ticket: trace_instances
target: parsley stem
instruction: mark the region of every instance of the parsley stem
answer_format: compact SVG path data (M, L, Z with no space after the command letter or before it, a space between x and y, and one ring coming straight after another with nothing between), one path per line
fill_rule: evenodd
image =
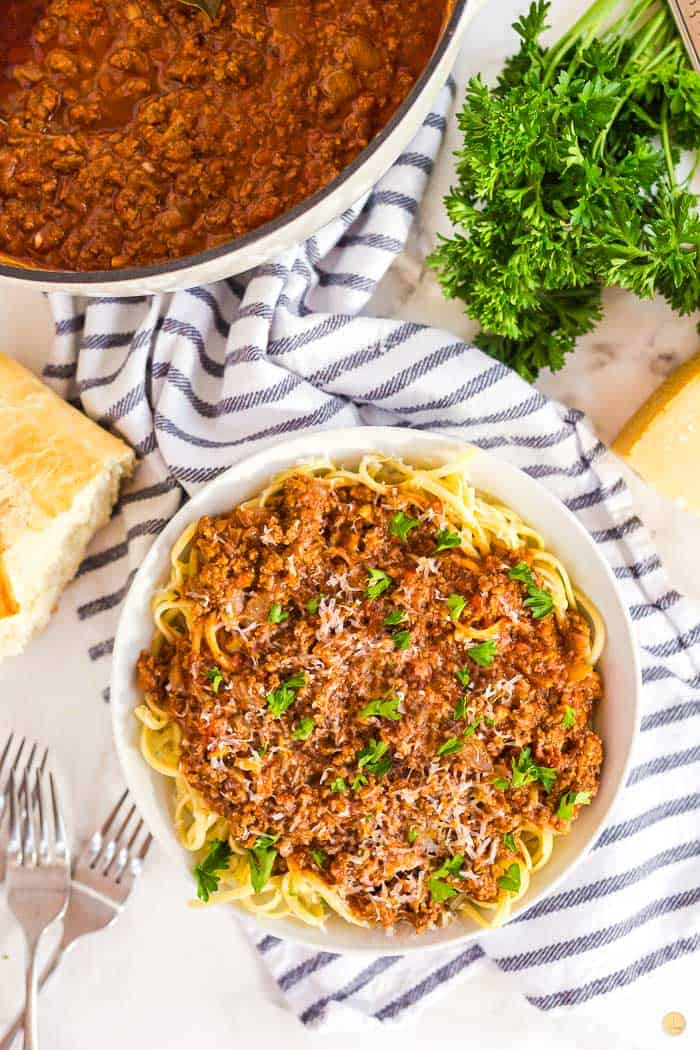
M661 112L661 136L666 164L670 182L675 187L677 183L671 148L669 133L668 114L668 98L664 96Z

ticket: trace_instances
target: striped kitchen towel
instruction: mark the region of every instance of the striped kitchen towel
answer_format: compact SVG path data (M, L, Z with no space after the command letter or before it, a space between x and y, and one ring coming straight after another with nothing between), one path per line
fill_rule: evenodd
M671 589L643 524L635 514L617 465L580 413L546 399L509 370L445 332L415 324L360 316L381 277L402 248L442 137L450 98L446 90L407 151L366 198L301 246L244 276L174 294L82 301L55 296L56 340L44 377L91 416L112 427L136 448L141 463L108 528L99 535L69 592L94 671L101 675L106 701L109 661L120 603L149 544L187 495L251 452L307 429L381 423L451 433L504 457L547 486L584 524L609 560L634 621L643 664L645 710L631 774L613 818L589 856L559 890L478 943L439 952L371 959L308 951L270 936L256 936L257 948L298 1017L309 1026L402 1020L487 962L514 976L523 995L543 1010L580 1004L613 991L700 947L700 746L692 736L700 722L700 610Z

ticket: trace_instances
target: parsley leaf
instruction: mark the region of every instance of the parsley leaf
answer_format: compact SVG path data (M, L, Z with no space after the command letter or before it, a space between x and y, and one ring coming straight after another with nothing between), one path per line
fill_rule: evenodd
M456 736L452 736L439 747L436 752L436 756L451 755L460 751L461 751L464 745L463 742L459 741Z
M418 828L412 826L407 833L407 839L410 844L414 844L417 840L419 833Z
M496 641L492 640L487 640L469 648L467 652L469 657L479 666L484 667L490 666L494 661L497 649Z
M316 724L313 717L305 716L300 721L298 726L292 730L292 735L293 739L304 741L312 734Z
M279 718L291 705L296 699L298 689L304 685L306 680L304 672L298 672L273 691L267 694L266 701L271 712L275 718Z
M575 717L575 713L572 707L565 705L565 713L562 722L563 727L567 729L572 727L575 723L576 719Z
M369 782L368 778L363 774L356 774L352 781L351 787L353 792L357 792L362 786L367 786Z
M464 730L463 735L466 738L474 735L477 729L483 720L479 717Z
M207 680L211 686L212 690L217 695L223 681L223 677L220 670L216 665L207 672Z
M510 783L507 779L501 778L497 778L493 780L493 786L501 790L505 790L510 787Z
M462 540L461 534L447 529L441 529L436 536L436 545L434 553L438 553L445 550L461 546Z
M465 687L470 683L471 677L471 673L468 668L464 668L455 672L456 677L462 686Z
M193 868L193 873L197 881L197 897L204 902L208 902L211 894L217 890L220 879L220 874L227 870L232 851L227 841L223 840L214 840L210 845L208 854L202 862Z
M534 582L530 566L525 561L520 561L509 571L508 575L511 580L516 580L526 584L530 584Z
M362 719L370 717L385 717L396 721L400 720L402 716L398 709L399 702L399 698L391 696L370 701L361 711L359 717Z
M516 862L509 865L504 874L499 877L497 881L499 888L515 893L519 892L521 885L521 869L519 864Z
M391 755L387 754L388 748L388 744L384 741L371 738L366 748L358 752L357 757L359 771L365 769L368 773L373 774L378 777L385 775L390 769L392 765L392 759Z
M287 620L289 616L289 612L285 611L279 603L274 603L270 608L268 615L268 622L272 624L278 624Z
M403 609L394 609L385 617L383 623L387 626L391 626L398 625L404 622L408 619L408 615Z
M526 585L528 596L524 603L531 611L534 619L538 619L550 614L553 610L554 604L550 592L538 587L535 583L531 568L527 563L520 561L509 573L509 578L522 582Z
M253 847L246 851L251 878L251 883L255 892L260 893L267 883L271 875L275 860L277 856L277 850L272 847L278 836L260 835L257 839Z
M446 605L450 616L453 621L458 620L467 604L466 599L460 595L452 593L446 600Z
M512 852L517 852L517 848L514 837L513 832L509 832L503 835L503 841L506 847Z
M310 851L312 857L317 866L322 870L326 867L328 860L327 854L322 849L318 848Z
M411 638L411 630L404 630L402 631L394 632L392 636L395 649L400 650L405 650L409 647Z
M466 717L467 697L464 696L458 700L453 712L453 720L459 720Z
M368 571L368 579L365 593L368 598L373 599L378 597L392 586L393 580L388 574L381 570L371 567Z
M406 516L402 510L392 517L390 525L390 533L399 538L402 542L406 542L409 531L419 525L419 521Z
M453 858L446 860L440 868L435 871L428 881L428 887L433 902L441 903L456 895L458 891L444 880L450 877L462 877L461 873L463 862L463 855L457 854Z
M336 777L330 784L330 791L338 793L343 792L347 789L347 785L345 779L341 777Z
M569 791L561 797L558 809L556 814L557 818L566 821L573 819L574 813L574 807L578 805L588 805L591 801L591 791Z
M554 603L551 593L535 586L529 586L528 591L529 597L525 599L524 605L531 609L533 618L540 619L552 613L554 608Z
M515 790L530 783L540 781L548 794L550 792L557 774L555 769L549 767L537 766L532 757L531 749L528 747L521 750L517 759L513 758L511 762L512 768L512 785Z
M327 597L324 593L318 595L311 598L306 604L306 608L310 614L315 614L319 611L320 602Z

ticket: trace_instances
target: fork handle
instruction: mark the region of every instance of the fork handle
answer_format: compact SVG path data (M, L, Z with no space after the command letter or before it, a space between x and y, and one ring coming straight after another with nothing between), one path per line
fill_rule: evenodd
M13 1045L17 1036L24 1028L25 1011L21 1011L17 1016L9 1029L0 1041L0 1050L12 1050ZM56 949L51 958L38 978L38 989L41 990L48 979L56 970L65 952L66 948L62 942Z
M38 951L39 937L29 945L29 959L26 971L26 986L24 1020L24 1050L38 1050Z

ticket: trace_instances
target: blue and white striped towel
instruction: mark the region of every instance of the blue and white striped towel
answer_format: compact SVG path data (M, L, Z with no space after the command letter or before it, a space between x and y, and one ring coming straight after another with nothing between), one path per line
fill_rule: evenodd
M411 146L371 194L303 246L243 277L169 296L93 300L88 304L56 296L56 347L44 375L66 398L77 399L88 414L115 428L139 451L140 467L109 527L99 535L70 592L94 668L106 684L118 608L146 549L185 496L249 453L309 428L385 423L453 433L509 460L546 485L580 518L610 561L634 621L643 662L644 713L631 775L614 817L588 858L560 890L478 944L437 953L369 960L308 951L267 935L256 945L295 1012L309 1025L403 1019L488 961L514 976L523 994L542 1010L578 1005L619 988L700 947L700 745L692 740L700 715L700 610L671 589L642 522L636 517L618 467L581 414L545 399L513 373L445 332L421 326L359 316L383 273L401 250L442 138L450 98L446 90Z

